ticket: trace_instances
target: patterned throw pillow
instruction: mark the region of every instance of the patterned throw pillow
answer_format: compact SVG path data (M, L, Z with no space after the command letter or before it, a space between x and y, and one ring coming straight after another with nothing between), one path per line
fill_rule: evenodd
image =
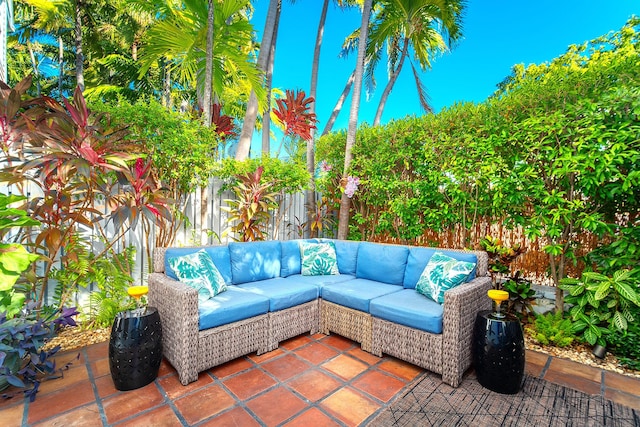
M463 283L475 267L475 263L460 261L445 255L441 252L436 252L432 256L422 273L416 285L416 291L441 304L444 304L444 292Z
M300 241L301 261L301 274L306 276L325 275L335 275L339 274L335 246L333 242L329 242L317 243Z
M188 255L169 258L168 263L174 271L180 282L182 282L198 291L198 300L202 302L228 289L222 276L216 267L213 261L206 251L203 249L199 251Z

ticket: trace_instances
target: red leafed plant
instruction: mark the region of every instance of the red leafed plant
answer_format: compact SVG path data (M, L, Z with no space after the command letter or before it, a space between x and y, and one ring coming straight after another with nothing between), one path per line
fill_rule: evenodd
M224 139L228 137L233 137L237 135L232 117L227 115L221 115L221 108L220 104L214 103L212 106L212 124L215 125L216 132Z
M226 222L232 224L223 234L236 233L230 237L236 240L244 242L248 241L265 240L267 233L267 227L270 216L270 211L277 208L276 194L269 191L272 184L271 182L261 183L261 179L264 169L261 165L255 172L236 176L238 182L232 188L237 200L226 199L228 206L221 208L230 214Z
M315 113L309 113L309 104L315 101L311 97L305 98L306 94L302 90L295 92L286 89L285 98L276 100L276 107L273 112L277 119L283 127L286 135L295 135L307 140L311 139L311 129L316 129L316 117Z
M0 114L3 125L2 131L3 149L14 162L5 162L0 173L0 181L13 186L14 190L26 192L27 184L31 187L31 195L23 207L30 217L42 223L35 234L24 233L24 240L33 245L45 261L43 276L35 279L29 294L41 305L47 292L49 275L56 261L77 235L98 235L105 244L98 251L107 252L125 235L128 229L135 227L140 217L155 223L171 219L164 193L160 187L151 163L145 162L135 146L123 142L124 133L109 128L108 118L93 114L88 110L81 91L76 89L72 101L64 99L62 104L47 96L23 100L29 81L25 80L17 85L14 91L0 86ZM106 230L108 222L114 223L114 233L108 236ZM61 257L62 268L67 257Z

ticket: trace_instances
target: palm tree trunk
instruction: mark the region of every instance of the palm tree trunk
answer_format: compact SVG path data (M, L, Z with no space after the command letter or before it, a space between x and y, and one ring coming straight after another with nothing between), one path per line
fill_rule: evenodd
M75 36L76 58L76 71L77 85L81 91L84 91L85 85L84 81L83 62L84 59L83 54L82 22L82 9L84 6L81 0L77 0L75 4Z
M35 53L34 55L33 47L30 41L27 41L27 45L29 53L33 71L33 74L35 78L36 84L37 96L40 97L41 93L41 86L39 78L39 73L37 65L35 58Z
M63 41L61 36L58 36L58 58L59 78L58 85L59 95L59 99L62 100L63 92L63 87L64 65L64 46Z
M310 113L315 114L318 73L321 47L326 19L329 0L324 0L317 31L312 68L310 87L310 97L312 101L310 104ZM306 160L307 170L310 175L309 188L305 193L305 205L307 212L307 216L315 214L316 209L315 180L314 176L315 168L315 140L316 128L311 128L311 136L307 142L306 153L307 158ZM310 225L304 229L305 237L310 237L311 233L310 221L304 221Z
M214 7L213 0L208 0L207 36L206 43L206 50L205 79L203 93L203 122L206 127L210 127L212 118L211 109L212 82L213 74L212 68L213 64L213 43Z
M270 120L271 104L272 88L273 72L275 60L276 47L276 43L280 17L280 12L276 16L276 20L274 28L274 35L272 39L266 71L266 81L267 97L266 101L267 103L265 111L263 115L262 132L262 151L263 155L268 155L270 152Z
M354 81L355 75L355 69L349 77L341 95L337 101L335 106L330 117L327 122L321 136L323 136L331 131L348 95L350 91Z
M373 123L374 128L380 124L381 119L386 102L397 79L401 71L403 64L408 52L409 43L409 39L405 37L404 39L402 53L397 67L391 75L387 84L382 94L376 113Z
M271 50L271 54L268 63L266 77L267 97L265 111L263 115L262 126L262 151L263 155L268 155L270 151L270 116L271 108L272 86L272 82L275 51L275 47L272 43Z
M248 102L245 117L239 140L235 157L238 160L243 160L248 157L258 112L258 101L254 91L252 89ZM281 0L270 0L261 46L265 48L260 49L257 62L258 69L263 71L265 70L272 39L274 35L276 16L280 10Z
M362 85L368 29L368 24L372 6L372 0L364 0L357 59L354 84L355 84L351 105L347 135L342 183L346 186L346 179L352 158L352 150L355 142ZM340 206L337 238L343 240L348 237L349 225L350 198L343 191Z
M163 76L163 81L162 102L163 106L167 108L171 108L172 104L171 95L171 71L167 63L165 58L162 62Z

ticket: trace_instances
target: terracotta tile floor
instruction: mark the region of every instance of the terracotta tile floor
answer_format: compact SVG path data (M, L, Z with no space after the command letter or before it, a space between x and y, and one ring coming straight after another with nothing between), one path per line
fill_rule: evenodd
M109 371L107 342L57 356L58 366L72 362L62 378L43 383L36 401L32 403L18 397L0 402L0 425L4 427L59 426L311 426L347 426L366 425L411 383L423 374L424 370L391 357L378 358L361 350L356 343L336 335L303 335L282 343L279 349L263 355L242 357L200 374L199 380L184 387L179 383L176 372L166 361L162 362L158 378L152 383L137 390L122 392L115 390ZM527 374L562 385L600 396L640 410L640 381L573 362L527 351Z

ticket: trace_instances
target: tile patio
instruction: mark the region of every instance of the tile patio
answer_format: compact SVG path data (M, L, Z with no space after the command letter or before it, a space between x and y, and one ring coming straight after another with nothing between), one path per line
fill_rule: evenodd
M19 397L0 402L0 425L5 427L62 426L354 426L367 424L425 370L391 357L379 358L361 350L357 344L337 335L318 335L302 335L285 342L276 350L260 356L253 355L240 358L201 373L197 381L186 386L180 385L175 371L166 361L162 363L158 377L153 383L137 390L122 392L116 390L110 376L108 360L108 343L101 343L59 355L57 359L58 366L73 362L62 378L42 383L36 402L30 403ZM538 353L527 351L527 374L592 394L600 394L608 399L640 410L640 380Z

